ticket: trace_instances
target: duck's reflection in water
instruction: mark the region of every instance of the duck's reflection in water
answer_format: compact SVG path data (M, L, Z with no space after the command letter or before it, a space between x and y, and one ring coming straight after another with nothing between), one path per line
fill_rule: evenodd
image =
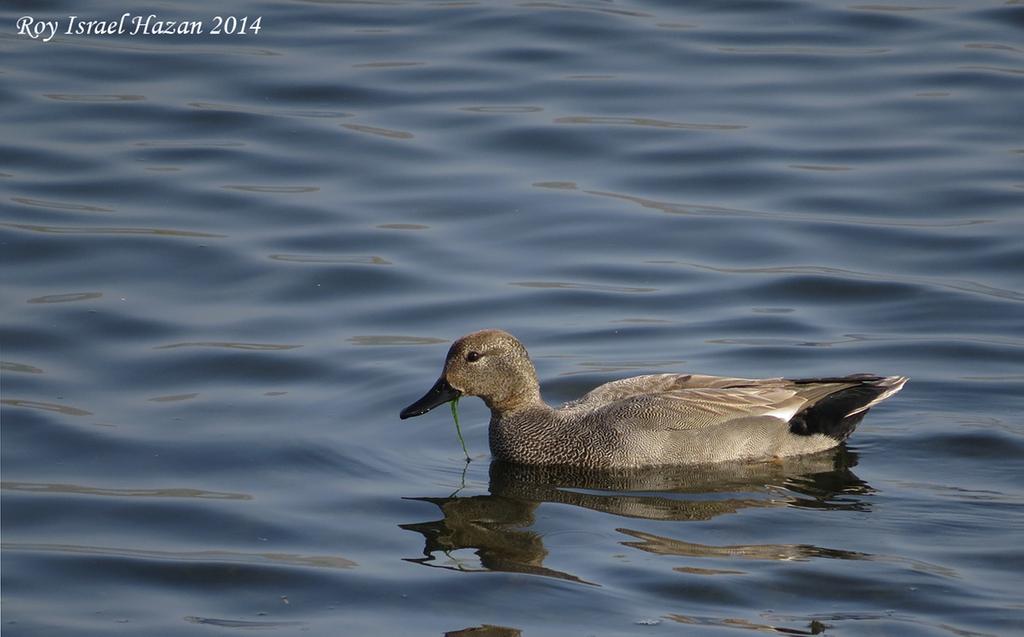
M443 637L521 637L522 631L518 629L501 626L489 625L485 624L480 626L469 627L464 629L445 632Z
M549 552L540 533L533 529L536 510L543 503L568 504L627 518L657 520L704 521L752 507L799 507L864 510L870 506L863 496L873 491L849 469L856 464L856 455L842 448L830 452L765 463L739 463L632 470L597 471L560 467L535 467L491 462L489 495L409 498L437 505L444 516L440 520L399 525L404 529L418 532L425 537L424 556L407 560L438 568L528 573L592 584L572 574L544 567ZM631 537L621 544L644 551L670 555L772 559L813 558L867 559L863 554L802 545L705 546L620 527L617 531Z

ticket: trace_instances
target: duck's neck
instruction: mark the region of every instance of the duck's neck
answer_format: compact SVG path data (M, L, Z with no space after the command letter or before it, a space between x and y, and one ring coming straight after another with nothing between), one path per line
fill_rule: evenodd
M525 409L548 406L542 400L538 384L535 379L532 383L521 385L520 389L506 393L500 396L483 398L495 418L521 411Z
M538 394L535 401L509 411L499 411L492 408L488 433L491 455L497 459L510 462L526 464L549 464L558 462L557 453L559 448L560 428L553 409L541 401Z

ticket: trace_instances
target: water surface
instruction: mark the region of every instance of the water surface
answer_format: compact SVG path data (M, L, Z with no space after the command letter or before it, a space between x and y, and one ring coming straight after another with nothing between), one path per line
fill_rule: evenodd
M2 629L5 635L280 634L669 635L673 634L1008 635L1020 631L1024 468L1024 279L1024 53L1019 2L916 1L897 4L797 2L386 2L179 3L142 8L108 2L15 3L0 11L3 135L0 139L2 514ZM845 449L779 463L594 474L494 465L487 454L485 409L479 401L462 400L462 423L474 461L466 465L445 410L401 423L396 413L433 384L450 340L485 326L519 335L534 357L548 402L569 400L601 382L632 374L671 371L747 376L804 376L870 372L911 376L904 392L871 412ZM17 35L18 17L116 19L123 13L208 22L216 15L263 16L258 35L57 35L47 43Z

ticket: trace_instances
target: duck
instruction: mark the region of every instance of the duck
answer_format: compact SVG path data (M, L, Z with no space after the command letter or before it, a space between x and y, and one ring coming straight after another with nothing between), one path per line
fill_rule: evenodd
M549 406L542 398L536 370L524 345L511 334L494 328L463 335L450 346L440 377L426 393L399 413L402 420L420 415L463 396L480 397L490 410L489 445L493 459L524 465L558 465L597 470L744 461L765 461L826 451L840 445L850 436L869 409L900 391L909 378L861 373L837 377L752 379L681 373L665 373L636 376L608 382L557 408Z

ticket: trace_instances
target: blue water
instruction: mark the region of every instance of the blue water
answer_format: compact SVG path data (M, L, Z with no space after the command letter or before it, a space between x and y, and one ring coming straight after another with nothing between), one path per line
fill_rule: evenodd
M340 2L12 3L0 8L0 282L2 470L2 629L4 636L304 634L315 635L722 635L746 633L979 636L1021 634L1024 557L1024 169L1024 5L1000 0L844 4L821 1L594 2ZM872 411L843 450L780 463L589 475L491 464L482 403L461 401L462 424L473 461L466 465L446 410L404 422L396 414L434 383L450 340L484 326L510 330L530 348L548 402L569 400L601 382L637 373L672 371L748 376L808 376L867 372L910 375L905 391ZM172 21L261 16L260 32L241 35L65 35L43 42L17 33L17 18L116 20L125 11Z

